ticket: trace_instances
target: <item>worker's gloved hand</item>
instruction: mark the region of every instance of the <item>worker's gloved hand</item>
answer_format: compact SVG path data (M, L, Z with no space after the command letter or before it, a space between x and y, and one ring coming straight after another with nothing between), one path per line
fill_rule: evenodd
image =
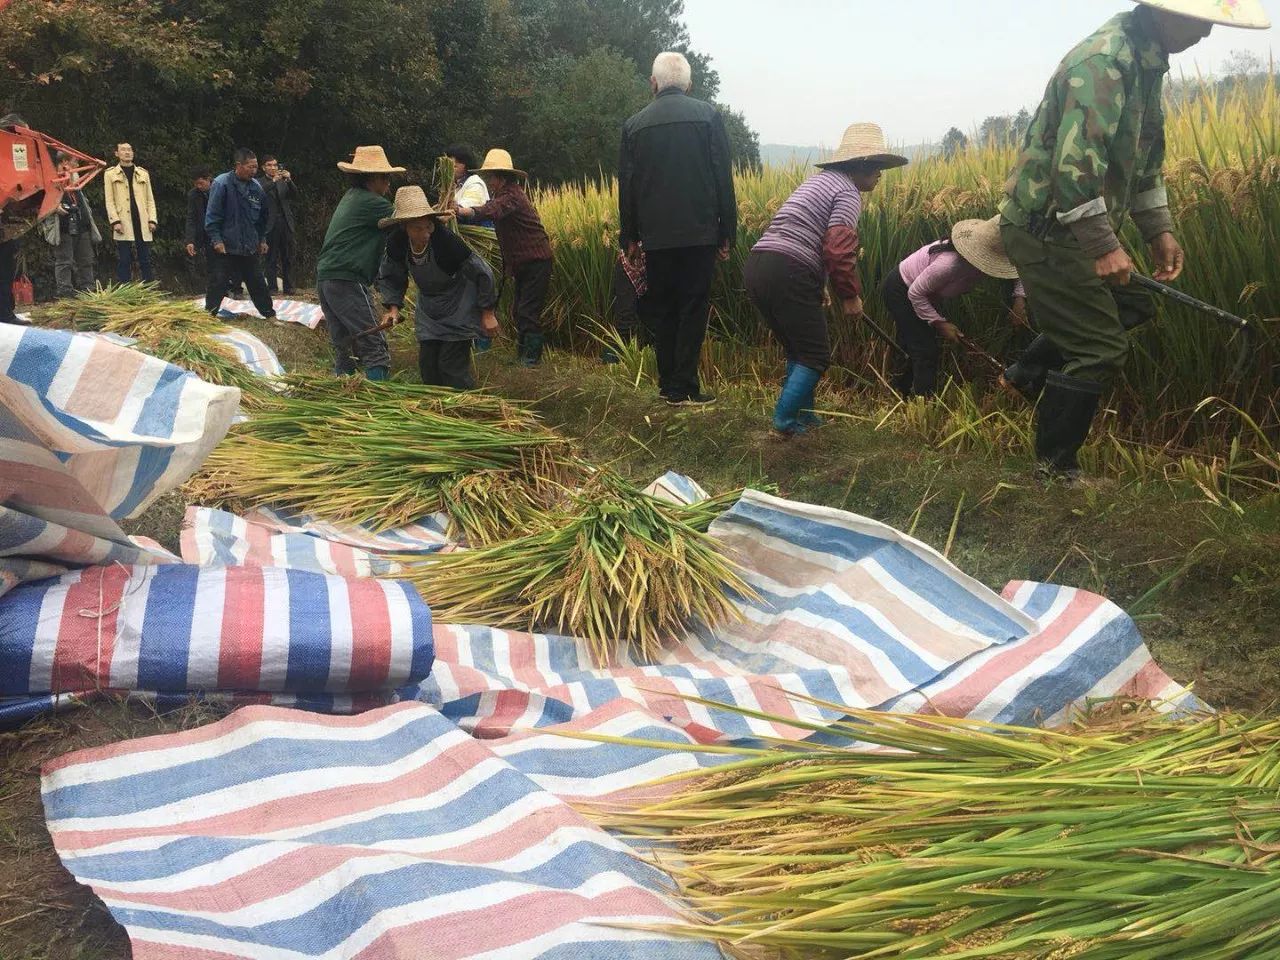
M1162 282L1170 282L1177 279L1183 271L1185 263L1185 254L1174 234L1166 232L1158 235L1150 241L1150 249L1156 268L1153 278Z
M935 325L935 330L938 335L948 342L955 343L959 342L962 334L960 330L956 325L949 322L943 322Z
M1124 286L1129 284L1134 267L1132 260L1123 248L1118 248L1096 259L1095 270L1097 276L1113 286Z

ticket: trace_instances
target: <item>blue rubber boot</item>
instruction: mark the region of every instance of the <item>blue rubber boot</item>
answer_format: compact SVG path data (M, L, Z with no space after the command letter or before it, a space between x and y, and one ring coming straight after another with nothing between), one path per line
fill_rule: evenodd
M808 429L801 419L801 410L809 403L821 374L817 371L797 363L791 365L775 408L773 423L774 429L781 433L790 435L803 433Z
M480 353L486 352L490 350L492 346L492 338L481 337L474 340L473 345L475 352Z
M389 368L385 366L373 366L366 369L366 378L370 381L385 381L389 379Z

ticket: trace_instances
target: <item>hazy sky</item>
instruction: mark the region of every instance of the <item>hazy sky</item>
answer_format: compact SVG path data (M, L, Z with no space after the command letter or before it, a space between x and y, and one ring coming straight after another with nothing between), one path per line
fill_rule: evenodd
M764 143L807 145L836 143L847 124L862 120L880 122L890 140L904 144L938 140L952 124L968 132L987 115L1016 112L1022 105L1034 109L1056 64L1071 47L1114 14L1135 6L1123 0L720 0L685 0L686 20L694 47L711 55L721 78L721 100L744 112ZM1174 61L1173 73L1216 70L1231 51L1242 48L1267 56L1280 50L1276 27L1262 31L1216 27L1212 36ZM1280 21L1280 0L1266 0L1272 19Z

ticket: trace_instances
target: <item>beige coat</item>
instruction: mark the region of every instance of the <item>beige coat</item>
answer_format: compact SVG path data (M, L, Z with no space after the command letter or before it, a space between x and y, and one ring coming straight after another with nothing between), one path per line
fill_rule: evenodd
M129 184L121 166L117 164L106 171L103 177L105 196L104 206L108 225L120 224L122 231L118 232L111 228L109 235L118 240L127 241L134 240L129 198ZM145 169L135 164L134 183L134 193L140 217L143 242L153 241L153 234L150 224L158 222L150 175Z

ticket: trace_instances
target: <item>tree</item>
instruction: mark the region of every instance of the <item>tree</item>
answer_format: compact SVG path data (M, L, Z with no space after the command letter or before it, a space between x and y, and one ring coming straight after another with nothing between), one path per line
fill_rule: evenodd
M1021 147L1031 126L1032 118L1028 110L1024 107L1018 113L1014 119L1010 133L1011 141L1011 145Z
M1013 124L1013 118L1007 116L988 116L980 125L978 133L978 140L983 145L993 145L1002 146L1008 144Z
M742 113L722 105L720 109L731 148L731 156L735 167L754 170L760 168L761 164L759 135L751 129Z
M958 128L953 126L944 136L941 144L944 157L949 160L966 150L969 144L969 138Z

